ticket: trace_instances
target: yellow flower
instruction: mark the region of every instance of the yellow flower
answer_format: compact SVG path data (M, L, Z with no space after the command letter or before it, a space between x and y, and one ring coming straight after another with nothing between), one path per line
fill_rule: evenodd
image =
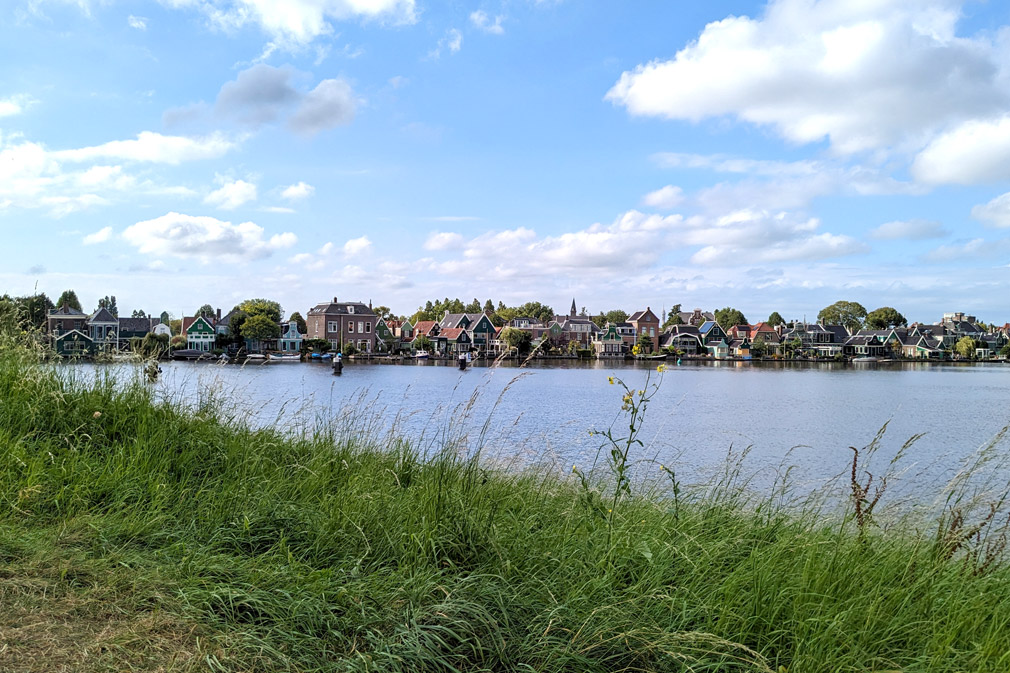
M666 371L666 366L662 364L657 366L657 372L661 373Z
M577 472L577 467L574 463L572 469L573 474L575 472Z
M608 379L609 384L612 385L614 384L614 378L613 376L609 376Z

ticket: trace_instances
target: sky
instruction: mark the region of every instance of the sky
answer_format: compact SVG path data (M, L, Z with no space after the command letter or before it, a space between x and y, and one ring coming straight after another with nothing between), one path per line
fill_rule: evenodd
M573 301L590 312L737 307L753 322L776 311L788 319L814 319L820 309L838 300L898 308L910 321L936 321L947 311L964 311L999 325L1010 320L1010 11L1010 3L944 0L644 1L623 3L583 0L5 0L0 12L0 293L57 295L71 287L90 311L104 295L115 295L122 316L136 309L189 315L206 302L226 310L249 296L275 299L290 313L333 299L371 302L408 315L430 299L454 297L514 305L537 300L565 313Z

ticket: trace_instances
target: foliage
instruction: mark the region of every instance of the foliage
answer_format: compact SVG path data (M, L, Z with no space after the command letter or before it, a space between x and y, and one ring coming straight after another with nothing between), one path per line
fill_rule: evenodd
M532 338L531 334L527 331L511 327L502 330L501 334L501 338L510 348L515 350L521 355L526 354L530 349Z
M535 301L512 307L506 307L500 304L495 313L502 319L503 324L508 322L515 318L522 317L530 317L535 318L545 325L549 323L555 315L554 310L549 306Z
M760 333L751 343L750 352L752 356L761 357L767 352L767 347L765 339Z
M314 338L312 339L303 339L302 344L302 352L316 352L323 353L327 352L331 349L331 345L329 341L325 339Z
M208 318L212 318L217 314L213 306L208 303L203 305L196 311L195 316L204 316Z
M653 350L653 346L654 346L652 338L648 335L643 333L638 337L637 344L640 348L640 352L645 353L651 353Z
M413 341L413 348L416 350L422 350L426 351L431 352L432 348L432 343L430 339L424 334L419 334Z
M785 323L785 322L781 315L777 311L773 311L769 316L766 322L772 327L776 327ZM840 323L828 323L831 324L842 324Z
M282 318L282 310L280 304L275 301L259 298L254 299L247 299L236 306L233 310L237 310L242 312L250 318L257 316L264 316L273 323L279 323Z
M956 495L936 517L886 512L885 473L869 474L869 450L837 458L850 498L828 512L774 495L753 496L753 482L731 461L712 481L683 485L673 466L640 459L653 453L626 409L604 446L598 471L588 465L566 479L545 461L511 471L464 439L407 439L376 428L358 407L311 433L237 426L232 408L207 400L194 410L175 407L143 381L123 384L20 363L6 347L0 350L0 547L4 582L0 668L17 670L312 671L547 671L551 673L623 671L799 672L814 671L1002 672L1010 639L1010 573L1005 563L1006 505L998 499L971 512ZM643 411L641 378L622 391Z
M714 314L716 322L725 330L737 325L747 325L748 321L742 312L734 308L728 307L717 310Z
M142 338L136 339L136 343L131 339L131 350L144 358L159 358L166 354L171 348L171 338L167 335L159 335L152 333L148 333ZM185 343L185 339L181 337L183 345Z
M352 341L348 341L343 343L342 347L341 354L345 356L350 356L355 354L359 351Z
M383 305L381 305L374 308L373 311L378 317L384 320L394 319L395 317L390 308ZM301 315L296 313L297 314L292 314L292 318L295 315Z
M170 338L170 347L174 350L179 349L183 349L187 347L187 338L182 335L175 335Z
M250 315L244 322L241 327L241 335L243 339L254 340L277 339L280 335L280 329L276 321L271 320L269 316L264 314Z
M170 332L171 331L173 335L181 335L182 331L182 319L173 319L169 321Z
M969 336L963 336L954 344L954 349L957 354L963 358L968 359L974 359L976 354L976 340Z
M593 322L600 328L604 328L608 323L615 324L626 322L629 313L620 309L613 309L592 318Z
M148 317L145 311L141 309L134 309L131 314L131 318L146 318Z
M289 321L296 321L298 331L302 334L308 334L307 326L306 322L302 315L298 312L294 312L289 316ZM380 309L385 307L379 307Z
M57 308L65 305L79 312L83 312L83 309L75 291L69 288L62 293L56 303Z
M895 309L891 307L882 307L873 311L866 315L865 327L869 329L886 329L891 327L907 325L907 320Z
M822 324L843 325L851 332L857 331L863 326L863 321L867 316L867 311L859 302L838 301L833 304L822 309L817 316L817 321Z
M106 296L98 300L98 309L106 308L113 316L119 318L118 308L115 296Z
M683 324L684 322L680 314L682 310L682 304L675 304L668 312L662 325L662 330L670 326Z

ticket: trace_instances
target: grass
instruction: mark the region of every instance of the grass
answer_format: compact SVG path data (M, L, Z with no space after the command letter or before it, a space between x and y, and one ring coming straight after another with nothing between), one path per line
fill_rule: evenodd
M850 512L785 506L776 497L746 498L723 481L701 488L680 487L677 501L598 472L582 480L543 470L497 470L454 440L432 454L401 440L331 426L300 436L236 426L210 404L193 412L154 402L144 383L71 382L0 342L0 671L776 671L1005 671L1010 669L1010 573L1001 559L1002 500L987 519L954 495L938 520L896 519L878 527L867 510L876 493L855 461L853 475L862 524Z

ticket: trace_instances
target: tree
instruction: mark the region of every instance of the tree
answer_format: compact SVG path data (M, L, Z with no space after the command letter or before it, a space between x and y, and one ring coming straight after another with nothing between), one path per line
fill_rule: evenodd
M63 292L56 303L57 307L61 307L65 305L79 312L83 312L80 302L74 290L68 289Z
M866 315L865 326L870 329L885 329L896 326L903 325L907 325L907 320L898 311L891 307L881 307Z
M293 312L289 318L289 321L295 321L297 325L298 331L302 334L307 334L307 327L306 322L302 316L299 312ZM384 307L378 307L381 308L386 308Z
M56 308L50 299L43 293L38 293L34 295L22 297L14 300L20 311L20 318L23 322L23 326L30 329L39 329L45 325L49 311Z
M785 322L781 315L777 312L772 312L767 320L767 324L773 327L776 327L785 323Z
M759 334L754 340L751 345L750 350L751 355L755 357L761 357L766 353L767 349L766 343L763 335Z
M378 306L373 309L373 312L380 318L384 320L388 320L393 318L394 316L392 313L390 308L385 306ZM297 313L292 314L292 318L297 315L301 316ZM300 328L303 332L305 331L301 326ZM302 324L305 323L303 319Z
M250 317L261 315L265 316L273 322L279 323L282 315L281 305L275 301L259 298L254 299L248 299L239 304L236 308Z
M118 308L115 296L105 296L98 301L98 309L107 309L113 316L118 318Z
M628 317L628 313L620 309L614 309L609 311L593 318L594 323L600 328L604 328L607 323L618 324L626 321Z
M524 354L529 351L530 345L532 338L529 332L520 329L509 327L501 331L501 338L511 349L515 349L520 355Z
M838 301L833 304L822 309L817 316L817 321L822 324L844 325L851 333L859 330L863 324L863 320L867 317L867 311L859 302Z
M478 299L474 298L471 302L466 305L465 308L464 313L479 313L481 310L481 304Z
M717 323L725 330L737 325L743 325L748 324L746 317L739 310L729 307L717 310L714 315Z
M491 299L487 299L483 306L483 312L492 317L495 312L494 305Z
M195 316L213 317L216 312L213 306L208 303L201 306L196 312Z
M171 319L169 323L170 330L173 335L180 335L182 331L182 319Z
M639 337L637 343L638 348L639 346L639 352L646 353L651 353L653 350L653 343L652 339L648 335L643 333Z
M961 337L955 344L954 347L955 352L963 358L968 359L973 359L975 355L976 343L972 337L968 336Z
M148 317L144 310L137 309L139 310L133 310L131 316L133 318L146 318Z
M431 351L432 345L431 341L426 335L422 334L415 339L413 343L414 348L417 350Z
M280 331L277 321L272 320L267 314L257 314L248 317L242 326L241 335L244 339L257 340L274 339L280 337Z
M669 311L662 326L663 330L670 326L683 324L683 320L680 315L681 309L681 304L675 304Z

